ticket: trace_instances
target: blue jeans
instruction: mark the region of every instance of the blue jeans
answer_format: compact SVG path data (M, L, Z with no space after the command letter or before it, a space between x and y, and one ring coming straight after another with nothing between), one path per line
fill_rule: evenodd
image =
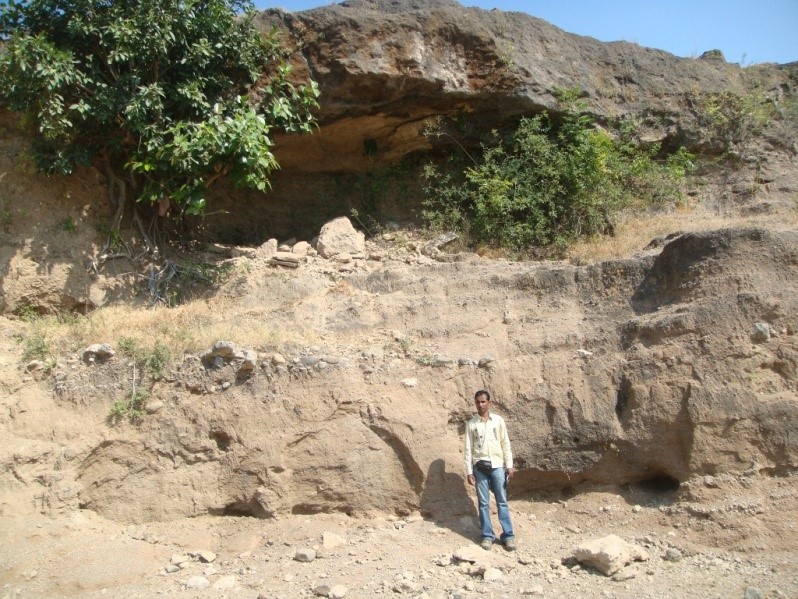
M507 499L505 483L505 471L504 467L492 468L491 474L485 474L477 469L474 469L475 483L478 501L478 509L482 535L482 539L495 540L495 536L492 528L489 503L490 499L490 494L492 490L498 509L498 517L503 532L501 536L502 541L514 537Z

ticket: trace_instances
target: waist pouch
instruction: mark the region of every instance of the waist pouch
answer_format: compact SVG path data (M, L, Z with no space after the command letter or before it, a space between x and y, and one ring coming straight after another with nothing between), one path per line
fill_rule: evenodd
M484 474L490 474L493 469L491 462L486 460L481 460L476 462L474 466L476 470L477 470Z

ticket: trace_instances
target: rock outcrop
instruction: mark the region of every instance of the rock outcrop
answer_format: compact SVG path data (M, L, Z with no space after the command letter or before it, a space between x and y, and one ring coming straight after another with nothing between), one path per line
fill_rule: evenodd
M798 130L793 110L798 84L798 65L761 65L745 68L714 57L683 58L625 41L608 43L567 33L542 20L522 13L466 8L453 1L415 0L353 0L304 12L286 13L276 10L260 13L256 21L265 32L277 26L286 44L293 48L293 64L297 79L314 78L320 85L319 129L311 136L278 136L275 152L281 165L267 199L259 192L221 189L213 204L227 212L206 225L215 238L239 245L260 243L259 231L268 228L275 236L308 238L333 217L360 213L363 223L382 222L417 223L423 197L421 169L428 163L477 152L493 133L515 129L520 118L546 111L556 116L558 90L578 87L592 117L604 126L626 118L641 143L659 143L666 153L683 146L700 155L719 156L728 150L729 138L738 138L759 116L733 113L723 131L718 131L707 112L706 97L724 98L738 107L751 106L751 97L766 99L779 115L734 153L740 172L715 177L711 168L706 173L713 185L703 184L702 194L719 205L762 212L789 202L796 191L794 160Z
M402 255L364 262L342 282L322 275L329 261L317 255L290 272L291 283L280 273L249 258L249 284L233 281L223 292L244 316L265 300L284 307L269 314L269 328L322 339L315 347L278 346L281 355L261 352L245 374L235 360L186 358L177 370L153 387L150 399L160 401L157 412L142 417L139 424L98 431L72 446L69 422L103 419L111 402L125 398L129 364L112 357L103 364L56 364L51 375L57 384L53 397L19 391L13 394L8 439L40 439L2 458L5 468L38 488L49 509L81 505L122 521L160 520L204 514L268 517L284 514L397 512L455 516L473 509L461 472L462 424L471 412L473 391L490 388L498 411L507 418L519 468L509 493L516 498L547 491L642 484L665 494L698 477L750 472L781 476L798 468L798 368L798 234L757 229L731 229L681 235L639 257L587 266L483 261L437 262L418 253L420 263L409 267ZM40 418L54 410L63 420L41 438ZM768 324L769 338L752 335L755 324ZM36 474L58 462L56 477Z
M798 236L795 231L741 228L672 235L632 258L582 266L565 263L511 263L466 253L445 254L452 237L420 242L386 234L380 246L346 225L346 234L317 244L262 242L288 221L295 230L332 219L375 197L355 198L359 188L341 174L394 163L431 143L419 131L432 117L462 114L473 129L501 126L524 114L552 107L556 87L580 86L595 116L637 115L653 140L702 146L700 128L684 102L690 88L721 92L740 84L741 68L716 60L681 59L626 43L606 44L570 35L528 16L463 8L454 3L413 1L353 2L299 14L267 13L260 19L281 25L297 46L296 63L320 82L324 95L318 136L280 140L284 173L268 209L242 195L230 200L248 206L217 218L232 238L257 238L256 249L229 251L231 276L212 299L205 317L153 324L184 340L224 320L222 342L178 362L173 371L150 383L148 400L142 401L138 361L105 350L102 339L83 340L73 356L53 355L19 369L21 329L42 349L48 331L2 318L0 482L4 494L27 492L44 513L83 507L121 521L161 520L208 514L270 518L283 514L413 512L458 516L474 507L461 473L462 424L471 412L474 390L488 387L510 427L519 471L509 491L514 498L600 486L645 485L666 493L700 477L756 472L780 477L798 469ZM95 240L103 185L95 171L31 184L21 162L25 146L19 131L10 130L0 153L3 187L1 310L18 313L87 312L116 301L141 301L145 291L128 265L109 264L108 278L86 269ZM717 197L723 210L737 209L736 199L795 195L794 135L769 136L759 141L773 160L756 163L754 191L737 181ZM136 397L137 422L107 427L110 405ZM404 173L391 188L397 214L406 214L418 197L407 191L413 174ZM774 67L765 73L775 81L786 72ZM324 185L307 175L329 173Z
M264 31L277 24L296 49L294 64L298 74L316 79L322 92L317 136L281 138L279 156L286 170L339 172L370 169L376 164L394 164L412 152L430 148L433 142L421 130L435 117L457 117L461 143L478 143L478 134L514 126L519 117L555 109L558 89L579 88L591 112L602 122L621 116L638 118L643 138L663 141L666 145L696 148L708 142L695 113L696 103L702 94L724 92L745 93L744 69L721 59L680 58L666 52L623 41L608 43L566 32L542 20L523 13L463 7L455 0L351 0L298 14L270 11L259 16ZM780 79L773 68L765 85L783 93L786 73ZM445 136L439 140L449 151L456 148Z

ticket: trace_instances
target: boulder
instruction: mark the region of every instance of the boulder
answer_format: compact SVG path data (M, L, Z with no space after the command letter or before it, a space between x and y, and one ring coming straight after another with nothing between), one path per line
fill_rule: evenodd
M573 557L580 563L591 567L608 576L612 575L633 561L645 561L649 559L647 552L643 549L627 542L615 535L608 536L581 544L573 552Z
M115 355L115 350L108 344L102 343L104 344L92 344L83 350L83 360L88 363L99 362L104 362L111 358Z
M327 223L321 228L315 248L322 257L327 258L331 258L340 254L362 254L366 251L364 234L356 230L349 219L345 217L339 217Z

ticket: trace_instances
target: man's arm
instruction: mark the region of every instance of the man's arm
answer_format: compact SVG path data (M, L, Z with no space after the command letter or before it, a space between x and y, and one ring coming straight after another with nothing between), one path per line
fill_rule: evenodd
M472 447L472 443L468 423L466 422L464 437L464 467L466 474L467 481L472 487L475 483L475 478L473 474Z
M505 421L503 418L501 422L500 443L502 449L504 465L505 467L508 480L515 474L515 470L513 467L513 456L512 449Z

